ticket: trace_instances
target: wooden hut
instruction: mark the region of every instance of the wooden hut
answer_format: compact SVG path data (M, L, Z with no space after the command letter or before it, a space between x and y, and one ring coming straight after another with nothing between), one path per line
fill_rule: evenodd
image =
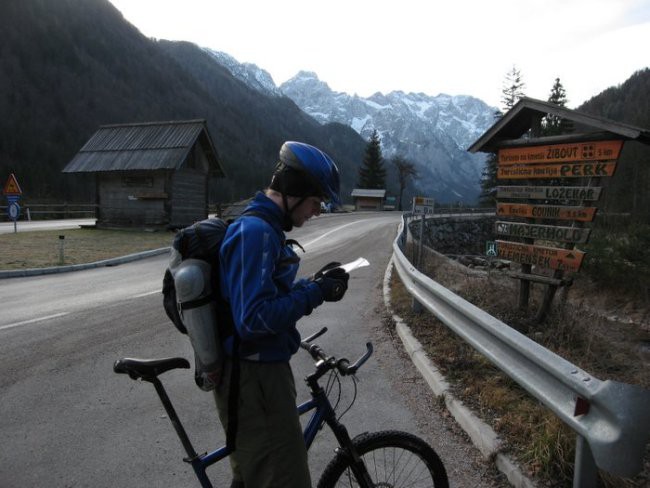
M208 182L210 176L225 177L224 173L219 163L217 154L208 132L205 120L158 122L101 126L63 170L64 173L96 173L97 227L110 227L180 228L207 217L208 211Z
M355 210L359 211L362 210L383 210L384 202L386 191L385 189L353 189L351 195L354 201L355 206Z

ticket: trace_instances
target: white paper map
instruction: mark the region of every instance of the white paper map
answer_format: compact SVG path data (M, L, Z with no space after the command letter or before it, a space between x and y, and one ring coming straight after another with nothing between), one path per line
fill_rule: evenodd
M362 267L369 266L370 263L364 258L360 257L354 261L345 264L339 267L345 271L345 272L349 273L354 270Z

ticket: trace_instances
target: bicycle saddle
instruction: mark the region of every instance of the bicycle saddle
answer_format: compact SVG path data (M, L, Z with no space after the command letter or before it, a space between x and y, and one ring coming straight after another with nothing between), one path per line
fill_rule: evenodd
M114 364L113 369L115 373L124 374L128 374L133 380L141 379L148 381L165 372L174 369L181 368L186 369L190 368L190 364L186 359L179 357L171 357L173 358L151 359L142 359L126 358L118 359Z

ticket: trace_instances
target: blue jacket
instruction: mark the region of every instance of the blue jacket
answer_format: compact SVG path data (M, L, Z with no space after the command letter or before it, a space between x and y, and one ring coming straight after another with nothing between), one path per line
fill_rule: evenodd
M265 218L250 215L241 217L229 226L221 247L220 256L220 285L222 297L230 303L235 326L240 338L240 358L266 362L287 361L299 349L300 335L296 328L296 322L323 302L322 292L317 284L306 279L295 281L300 259L290 246L285 245L285 235L282 229L283 211L263 193L258 193L246 210L264 214ZM225 342L226 353L232 355L232 338Z

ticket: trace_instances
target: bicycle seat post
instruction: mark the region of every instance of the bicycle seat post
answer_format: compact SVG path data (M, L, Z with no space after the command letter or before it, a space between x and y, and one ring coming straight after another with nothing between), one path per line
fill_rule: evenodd
M158 378L154 377L150 381L154 386L176 432L188 456L184 461L191 462L198 457L188 436L162 384Z

